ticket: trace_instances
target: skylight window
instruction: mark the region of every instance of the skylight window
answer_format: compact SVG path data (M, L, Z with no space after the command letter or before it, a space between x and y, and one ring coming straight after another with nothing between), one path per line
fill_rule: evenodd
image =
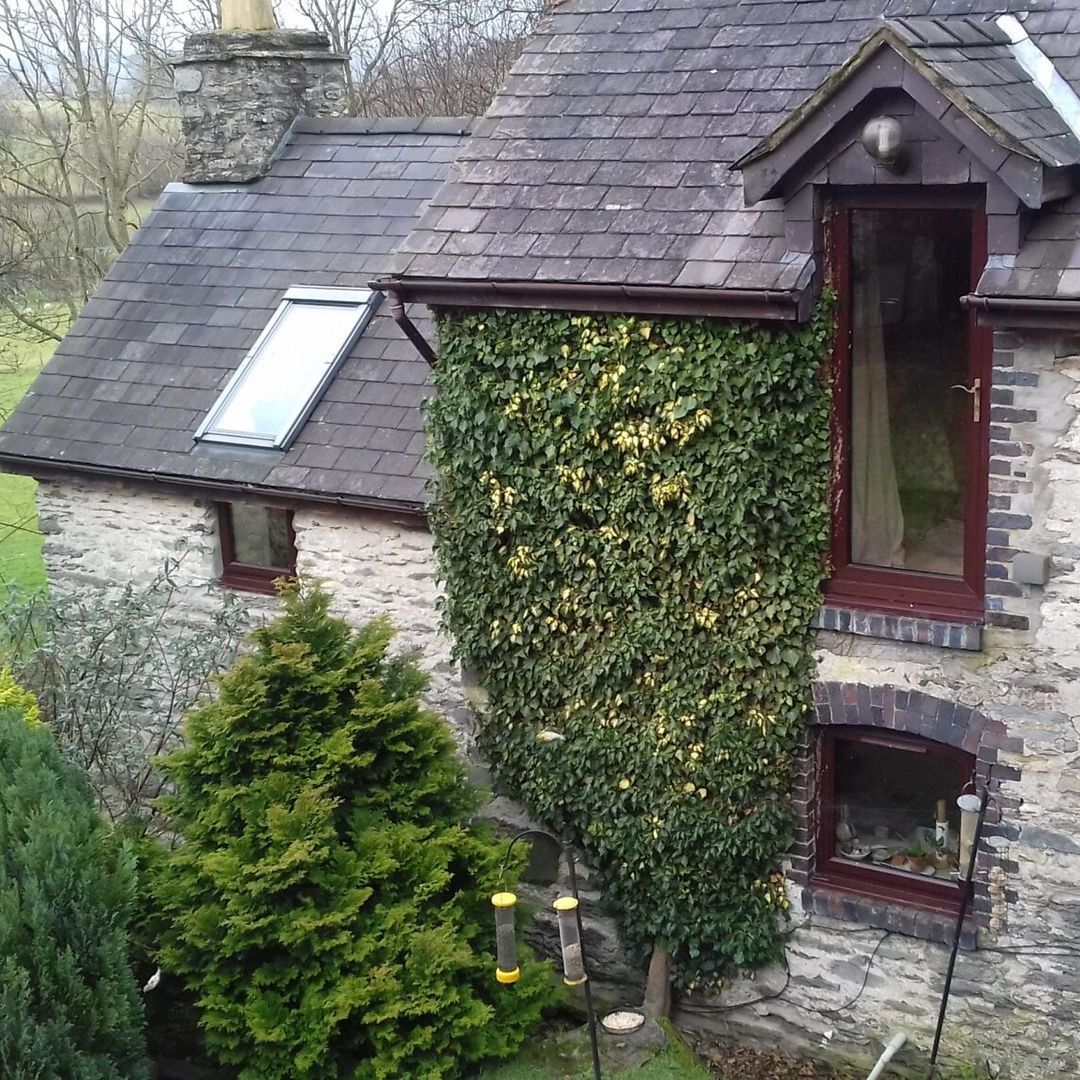
M380 297L366 289L330 289L291 287L284 299L196 432L198 440L283 449L291 443L370 318Z

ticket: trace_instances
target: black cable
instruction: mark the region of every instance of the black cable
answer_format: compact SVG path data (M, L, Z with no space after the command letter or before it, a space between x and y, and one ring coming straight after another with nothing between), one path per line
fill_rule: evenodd
M783 985L779 990L740 1002L714 1005L685 1003L680 1006L683 1010L705 1014L731 1011L778 999L786 993L791 983L791 970L784 955L785 980ZM865 991L873 964L885 940L895 934L885 929L870 954L859 989L851 999L841 1006L830 1008L811 1007L793 1000L787 1002L793 1006L809 1012L834 1015L851 1008L861 997ZM877 929L870 927L837 930L849 934L863 933Z
M870 954L859 990L848 1002L841 1006L833 1008L817 1008L808 1010L818 1013L831 1014L837 1014L851 1008L861 997L865 991L873 964L882 946L886 940L895 934L891 931L885 930ZM809 1008L803 1006L796 1007Z
M895 936L895 932L871 927L844 928L840 927L823 927L808 920L804 926L810 926L852 936L869 932L879 932L883 935L875 944L868 958L860 986L855 995L842 1005L829 1008L813 1007L791 999L787 1003L796 1008L816 1014L837 1015L854 1006L865 992L873 965L883 944L888 938ZM792 974L785 955L784 959L785 979L783 984L778 990L743 1001L712 1005L686 1002L679 1005L682 1010L693 1013L706 1014L728 1012L775 1000L784 996L790 988ZM1071 946L1067 943L1026 943L1013 946L980 946L978 951L992 952L1009 955L1025 955L1052 958L1068 958L1080 955L1080 946ZM803 927L792 929L789 937Z
M1080 946L1074 946L1064 942L1060 943L1029 943L1005 946L980 945L977 951L982 951L1008 955L1021 955L1051 957L1070 957L1080 955Z

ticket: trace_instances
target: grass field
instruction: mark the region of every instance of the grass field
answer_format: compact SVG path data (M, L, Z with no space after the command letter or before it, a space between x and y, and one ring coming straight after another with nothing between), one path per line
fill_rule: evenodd
M513 1063L479 1073L475 1080L591 1080L593 1073L591 1066L577 1066L571 1072L556 1065L532 1062L527 1059L518 1063ZM641 1067L615 1073L621 1080L709 1080L710 1075L703 1067L699 1068L686 1062L676 1052L668 1050Z
M45 578L42 556L42 538L39 532L34 498L36 483L32 478L0 473L0 587L39 588L44 586ZM52 351L52 344L41 345L27 341L17 346L1 358L4 362L0 374L0 420L7 417L17 404Z

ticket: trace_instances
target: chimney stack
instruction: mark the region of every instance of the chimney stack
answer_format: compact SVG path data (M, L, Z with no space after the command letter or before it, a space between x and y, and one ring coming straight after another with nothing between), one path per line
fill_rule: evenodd
M191 184L252 182L265 174L284 135L298 116L333 116L347 113L346 57L331 51L328 37L320 32L277 29L269 0L221 0L222 30L192 35L186 40L181 58L174 63L174 81L180 104L185 148L183 180Z

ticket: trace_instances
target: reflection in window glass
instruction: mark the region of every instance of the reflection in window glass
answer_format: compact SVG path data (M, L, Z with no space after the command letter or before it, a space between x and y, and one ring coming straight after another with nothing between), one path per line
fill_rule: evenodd
M965 783L964 768L956 758L933 752L929 746L899 746L838 738L835 742L835 788L834 792L836 853L840 858L868 867L952 881L957 868L960 818L956 803Z
M358 327L370 313L373 295L365 290L353 290L351 299L337 290L333 299L317 300L319 290L291 290L263 333L211 410L196 436L205 440L280 447L286 445L303 415L321 391Z
M972 400L959 386L969 383L968 320L958 300L970 290L971 215L954 210L853 210L851 266L851 561L858 564L956 576L963 575L965 496Z
M292 572L295 564L295 555L291 527L291 514L287 510L243 503L233 503L229 509L232 534L233 562L244 565Z

